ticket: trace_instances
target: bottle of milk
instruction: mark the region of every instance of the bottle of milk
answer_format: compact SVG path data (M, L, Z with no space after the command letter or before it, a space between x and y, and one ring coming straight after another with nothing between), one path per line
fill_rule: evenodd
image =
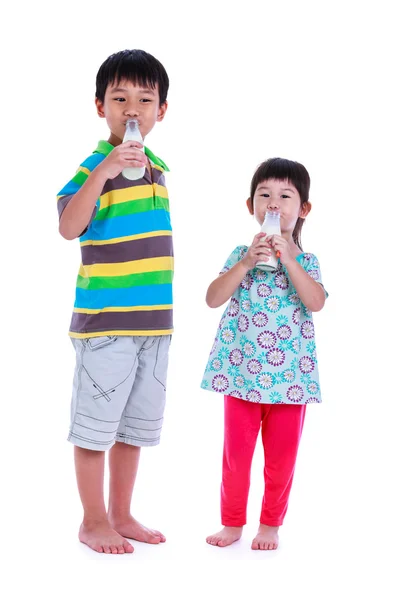
M143 139L140 132L137 120L133 119L129 119L126 124L126 131L124 137L123 142L132 141L138 141L143 144ZM125 178L131 180L137 180L143 178L145 171L145 167L127 167L123 169L122 173Z
M275 211L267 211L264 220L261 230L263 232L268 236L275 235L273 234L281 235L280 220L280 213ZM263 270L270 271L275 270L278 266L278 258L274 250L271 248L271 255L268 262L261 261L256 264L257 267Z

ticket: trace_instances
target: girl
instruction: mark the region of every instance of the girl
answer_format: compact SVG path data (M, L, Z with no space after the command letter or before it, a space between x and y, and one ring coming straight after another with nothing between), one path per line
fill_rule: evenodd
M327 294L322 284L318 260L315 255L302 252L300 235L304 221L311 209L309 198L310 179L307 170L299 163L275 157L261 164L253 176L247 208L261 226L267 211L280 211L281 235L267 236L263 233L257 234L250 247L240 245L232 252L219 276L208 288L206 302L214 309L231 299L222 317L201 386L205 389L224 394L224 414L225 422L221 503L222 531L207 538L207 543L218 546L228 546L240 538L245 524L252 458L261 424L265 461L265 490L258 533L252 542L252 549L269 550L278 548L278 531L286 513L307 403L321 403L312 312L322 310ZM259 261L268 262L272 248L280 258L276 271L259 270L256 265Z

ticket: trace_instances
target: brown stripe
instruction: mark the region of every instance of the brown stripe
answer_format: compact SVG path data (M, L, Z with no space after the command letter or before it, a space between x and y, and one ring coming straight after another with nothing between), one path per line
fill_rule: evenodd
M61 216L64 210L71 199L73 195L67 195L58 199L57 204L57 206L59 218L61 218Z
M166 310L121 312L109 312L94 314L73 313L70 329L71 332L82 333L89 333L105 331L146 330L152 330L173 329L173 313L172 309L165 309Z
M137 239L118 243L101 245L85 246L81 247L83 265L88 265L106 263L115 263L152 258L168 256L173 256L173 249L172 236L163 236Z
M111 191L116 190L124 189L137 186L150 185L154 182L165 186L165 179L163 173L156 169L152 169L152 175L153 181L152 181L150 177L147 167L143 178L138 180L129 180L124 177L122 173L113 179L107 180L102 191L101 196Z
M152 169L153 181L155 183L161 186L166 186L164 173L160 171L157 169Z

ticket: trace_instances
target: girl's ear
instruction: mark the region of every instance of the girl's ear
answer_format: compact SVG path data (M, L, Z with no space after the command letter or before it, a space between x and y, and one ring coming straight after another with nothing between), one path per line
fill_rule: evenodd
M248 209L251 215L254 215L254 211L253 204L251 198L248 198L246 202L247 206Z
M299 217L305 219L310 212L312 207L311 203L307 201L301 206Z

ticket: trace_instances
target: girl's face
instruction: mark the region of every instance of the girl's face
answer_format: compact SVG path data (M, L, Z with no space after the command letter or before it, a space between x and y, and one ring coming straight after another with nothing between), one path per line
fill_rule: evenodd
M311 206L308 202L302 205L299 193L292 183L286 180L269 179L260 183L256 189L253 201L253 211L251 205L251 200L248 201L248 206L251 213L255 215L257 221L261 226L268 211L276 211L280 213L281 217L281 229L282 233L286 232L291 234L299 217L304 218L309 213Z

